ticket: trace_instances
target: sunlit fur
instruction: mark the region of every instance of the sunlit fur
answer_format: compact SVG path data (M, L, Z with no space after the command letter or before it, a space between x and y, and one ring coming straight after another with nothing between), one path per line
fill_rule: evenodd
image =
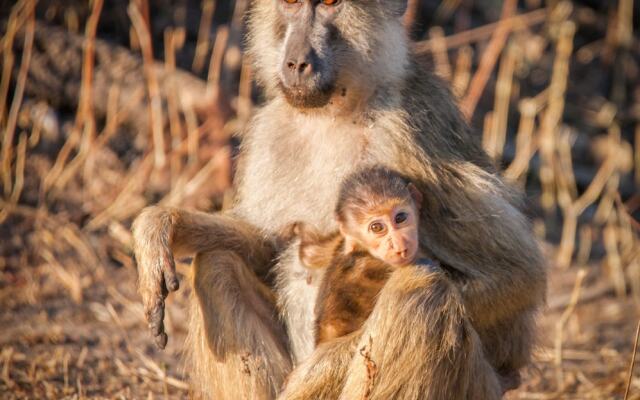
M140 276L139 289L150 320L157 321L163 306L163 282L171 269L174 252L199 253L194 262L194 313L190 330L192 341L187 344L191 361L186 364L197 393L215 399L274 398L294 362L295 366L280 399L432 399L498 399L502 392L496 371L518 370L528 362L534 340L534 315L544 300L546 284L543 259L526 218L521 213L520 195L503 182L465 123L447 88L411 56L399 18L404 0L343 0L342 36L352 43L345 58L339 57L339 83L346 88L346 96L333 98L327 106L309 111L295 109L278 93L276 68L281 50L275 0L256 0L251 11L249 49L260 83L265 87L267 102L255 115L242 139L240 163L236 177L237 201L232 214L203 216L182 210L157 208L146 209L134 225L134 241ZM296 243L280 252L277 265L272 268L270 238L289 223L302 220L326 234L337 229L333 214L341 179L358 168L379 164L400 172L425 195L421 210L421 244L443 263L441 273L411 266L395 270L381 292L370 318L359 332L313 349L313 323L308 316L313 309L318 279L309 279L299 261ZM361 350L378 366L374 379L367 378L367 364ZM275 297L268 284L275 277ZM277 307L283 323L273 316Z

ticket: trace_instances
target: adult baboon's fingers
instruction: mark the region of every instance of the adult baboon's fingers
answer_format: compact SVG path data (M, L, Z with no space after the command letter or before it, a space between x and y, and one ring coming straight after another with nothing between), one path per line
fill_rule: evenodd
M168 338L167 334L163 332L159 335L155 337L155 342L158 348L160 349L164 349L166 346L168 339Z
M164 283L168 291L175 291L179 289L179 281L176 276L175 267L171 268L165 268L163 271Z
M161 299L157 299L155 303L150 307L146 311L146 315L149 326L150 331L154 337L164 333L164 327L163 323L164 317L164 301Z

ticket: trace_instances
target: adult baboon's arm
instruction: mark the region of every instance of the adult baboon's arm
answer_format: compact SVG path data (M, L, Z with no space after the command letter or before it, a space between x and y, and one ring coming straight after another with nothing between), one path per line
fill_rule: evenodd
M176 291L179 286L175 271L175 257L181 257L205 251L222 249L235 252L259 275L267 269L273 256L273 248L257 229L248 223L228 213L207 214L202 212L182 210L177 208L152 206L144 209L132 225L135 255L138 265L139 280L138 289L142 297L146 316L151 330L159 347L165 348L167 337L164 331L164 300L170 291Z
M519 194L514 191L497 176L468 163L460 163L439 169L438 189L432 186L432 192L438 192L440 204L446 204L448 209L446 215L434 215L423 223L428 236L426 242L454 274L453 279L458 281L468 314L476 327L481 328L512 317L524 310L539 306L544 300L546 289L546 276L543 257L528 221L519 209Z

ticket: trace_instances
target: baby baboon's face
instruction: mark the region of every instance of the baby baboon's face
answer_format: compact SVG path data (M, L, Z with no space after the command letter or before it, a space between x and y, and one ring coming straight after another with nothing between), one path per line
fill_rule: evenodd
M419 219L416 205L412 202L396 203L387 210L379 210L360 225L358 235L363 246L368 249L369 253L375 257L393 266L403 266L409 264L415 260L418 250L418 229Z

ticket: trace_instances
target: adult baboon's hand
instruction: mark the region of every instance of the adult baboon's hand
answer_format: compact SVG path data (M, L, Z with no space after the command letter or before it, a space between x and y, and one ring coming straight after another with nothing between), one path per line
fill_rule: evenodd
M180 287L176 275L174 258L170 246L170 242L173 228L171 211L157 207L148 207L137 217L132 226L135 256L138 264L138 290L141 295L147 320L152 334L158 347L164 349L168 339L164 329L164 301L170 291L175 291Z

